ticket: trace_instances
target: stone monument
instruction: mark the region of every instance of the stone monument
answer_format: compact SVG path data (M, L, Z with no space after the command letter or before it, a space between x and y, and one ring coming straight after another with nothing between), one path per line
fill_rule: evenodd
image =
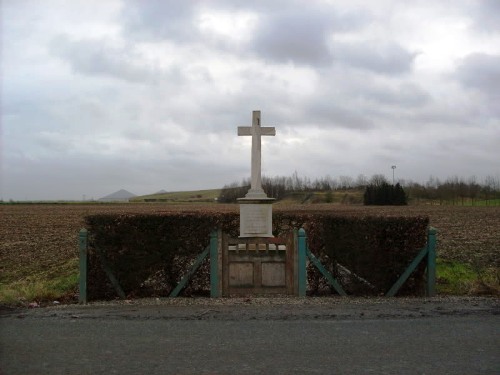
M251 163L251 187L244 198L239 198L240 208L240 237L273 237L272 232L272 203L275 199L268 197L262 188L261 175L261 136L275 136L276 132L274 127L261 127L260 115L260 111L253 111L252 122L252 127L238 127L238 136L252 136Z

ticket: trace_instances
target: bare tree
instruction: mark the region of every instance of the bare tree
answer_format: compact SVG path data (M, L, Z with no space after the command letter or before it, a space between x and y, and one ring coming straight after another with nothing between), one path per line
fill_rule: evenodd
M388 181L386 177L382 174L375 174L371 177L370 182L370 184L378 187L383 185L384 184L388 183Z
M349 189L354 187L354 182L353 177L341 175L343 176L339 176L338 181L339 179L339 188L344 190Z
M356 179L355 186L358 188L365 188L368 184L369 182L367 177L363 174L359 174Z

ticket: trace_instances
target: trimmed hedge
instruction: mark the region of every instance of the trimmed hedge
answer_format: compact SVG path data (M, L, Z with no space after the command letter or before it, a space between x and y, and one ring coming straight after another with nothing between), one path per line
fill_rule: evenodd
M116 298L116 293L102 267L102 255L128 297L167 296L188 270L194 260L208 244L210 232L218 227L236 238L239 234L239 215L235 212L194 211L190 212L167 212L150 214L94 215L86 217L89 241L88 297L92 300ZM344 216L330 212L298 211L282 211L273 213L273 234L278 237L303 226L307 232L309 248L340 281L348 292L354 294L382 294L390 288L425 244L429 219L425 217ZM209 293L209 262L205 261L183 292L184 294ZM423 289L423 267L419 267L400 292L404 294L420 294ZM325 282L315 270L308 268L309 293L328 292ZM359 277L368 280L371 286L359 282ZM345 272L346 268L358 277Z
M316 225L310 226L308 233L309 246L312 252L319 255L322 261L351 294L385 294L397 280L425 244L429 219L424 217L337 217L317 215L314 221ZM399 294L421 294L424 290L424 277L425 264L421 264L400 290ZM318 285L314 284L314 291L320 290ZM349 270L351 274L346 273L345 268ZM362 281L364 278L369 284Z

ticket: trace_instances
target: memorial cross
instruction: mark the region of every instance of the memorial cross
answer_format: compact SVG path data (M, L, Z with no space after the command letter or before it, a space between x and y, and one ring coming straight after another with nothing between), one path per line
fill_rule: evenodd
M276 136L276 131L274 127L261 127L260 120L260 111L253 111L252 122L252 127L238 127L238 136L252 136L251 167L251 188L244 198L255 199L263 199L268 198L262 188L261 175L261 136Z

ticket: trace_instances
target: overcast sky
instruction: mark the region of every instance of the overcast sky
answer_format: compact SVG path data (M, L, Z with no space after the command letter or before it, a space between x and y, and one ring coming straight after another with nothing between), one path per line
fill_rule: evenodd
M251 125L252 110L262 111L262 126L276 126L276 136L263 138L262 164L264 176L300 174L311 178L383 174L392 179L392 165L396 165L396 178L425 182L432 176L442 179L456 175L466 177L500 176L500 0L333 1L289 0L234 1L100 0L43 1L5 0L1 1L1 199L96 199L122 188L141 195L164 189L170 191L215 188L250 176L250 137L237 137L237 126Z

